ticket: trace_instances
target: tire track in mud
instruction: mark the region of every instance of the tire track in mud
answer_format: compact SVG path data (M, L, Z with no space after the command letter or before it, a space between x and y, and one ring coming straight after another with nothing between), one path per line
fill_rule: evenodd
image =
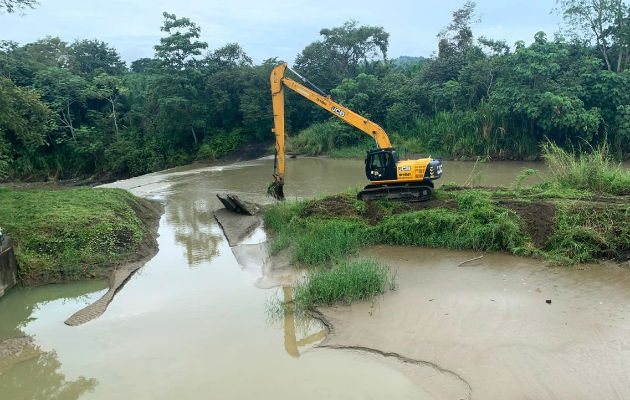
M441 374L445 374L452 377L456 380L464 385L467 391L465 400L471 400L473 391L472 387L468 381L460 375L453 371L442 367L429 361L414 359L395 352L389 352L364 346L350 345L318 344L316 348L324 348L337 350L356 351L377 355L386 358L392 358L401 363L405 364L409 364L431 368ZM316 309L309 309L308 313L312 318L321 322L326 328L329 334L334 334L334 327L322 312Z

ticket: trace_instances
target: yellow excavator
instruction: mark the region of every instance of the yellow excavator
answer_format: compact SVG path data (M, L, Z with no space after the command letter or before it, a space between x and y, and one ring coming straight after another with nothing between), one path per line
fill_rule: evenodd
M365 173L370 183L358 193L357 199L368 201L382 199L410 201L424 201L431 198L434 186L432 180L439 179L442 174L442 165L440 160L425 158L413 160L399 160L399 156L392 147L387 134L380 126L336 102L315 85L290 68L284 63L274 68L270 75L274 122L274 130L276 141L276 155L274 163L274 181L269 185L268 192L277 199L284 200L283 188L284 184L285 161L284 88L291 89L339 118L375 139L377 149L368 151L365 161ZM308 87L285 76L287 68L300 78Z

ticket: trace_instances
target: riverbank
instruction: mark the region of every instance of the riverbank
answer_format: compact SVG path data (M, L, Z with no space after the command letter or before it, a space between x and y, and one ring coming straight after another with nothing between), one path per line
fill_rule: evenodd
M0 187L0 220L4 231L13 238L15 253L18 264L18 281L28 286L77 280L109 277L113 269L150 258L157 250L156 236L159 220L163 210L160 203L136 197L126 191L117 189L83 188L45 190L41 189L17 190Z
M279 204L270 209L265 216L266 225L276 236L272 246L275 251L290 247L293 261L310 265L324 265L357 253L360 248L383 244L509 252L514 254L536 256L555 264L569 265L611 259L626 262L630 257L630 198L626 196L600 195L572 190L558 190L547 183L533 187L510 190L503 188L468 188L452 185L436 190L434 199L426 202L404 203L382 201L370 202L357 201L353 192L304 201Z

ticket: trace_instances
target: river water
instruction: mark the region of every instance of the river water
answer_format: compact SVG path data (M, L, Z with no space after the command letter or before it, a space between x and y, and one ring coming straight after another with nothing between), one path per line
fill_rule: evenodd
M268 314L268 305L285 293L281 288L260 289L262 271L239 265L211 212L220 207L214 193L237 193L244 199L260 202L270 201L264 194L272 172L272 159L262 159L221 167L183 167L117 182L105 186L124 188L139 196L161 200L165 205L165 213L160 221L158 254L134 275L114 299L103 316L76 328L67 326L62 322L74 312L100 297L106 291L107 281L94 281L13 289L0 300L0 340L27 335L34 337L34 347L19 360L0 360L0 399L174 399L212 398L301 399L337 398L342 399L426 399L431 397L400 370L361 354L313 347L323 336L324 327L315 320L286 319L280 322ZM316 158L287 159L285 194L289 198L311 197L365 184L362 161ZM468 162L445 162L443 181L484 185L509 185L521 170L530 168L546 172L542 163L498 162L478 165ZM265 240L259 232L251 241ZM525 181L531 183L541 178L534 176Z

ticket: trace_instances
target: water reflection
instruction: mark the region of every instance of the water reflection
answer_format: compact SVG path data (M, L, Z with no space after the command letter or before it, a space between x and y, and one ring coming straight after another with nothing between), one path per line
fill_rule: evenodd
M284 311L284 344L286 352L293 357L300 357L299 347L303 347L323 340L327 334L327 329L322 329L315 333L307 335L298 341L296 335L296 313L292 301L292 288L289 286L283 286L284 304L286 304L286 308ZM311 319L302 317L297 320L302 322L301 324L302 330L307 332L312 330Z
M81 395L93 389L99 382L95 379L79 377L75 380L69 380L61 373L62 365L55 351L44 352L28 338L23 331L24 327L34 320L33 316L36 311L50 302L58 302L62 304L70 301L79 307L92 301L94 293L107 288L107 280L68 283L61 285L49 285L31 288L15 288L8 292L0 301L0 398L15 400L37 400L41 399L70 400L78 399Z
M8 338L20 337L24 335L21 329L32 320L31 316L35 310L47 303L56 300L78 302L86 305L90 302L86 295L97 291L106 289L109 286L106 280L89 281L60 284L54 284L31 288L17 287L9 291L5 296L0 299L0 340Z
M76 400L85 393L94 389L98 383L97 379L81 377L69 382L61 372L61 364L55 351L44 352L32 344L28 343L21 350L8 357L0 359L0 393L3 399L22 400Z
M176 242L183 247L188 264L193 265L209 261L218 254L218 246L221 240L221 234L218 230L213 215L213 207L205 198L210 194L203 196L197 193L198 187L193 187L181 185L169 195L167 204L166 217L167 223L173 227Z

